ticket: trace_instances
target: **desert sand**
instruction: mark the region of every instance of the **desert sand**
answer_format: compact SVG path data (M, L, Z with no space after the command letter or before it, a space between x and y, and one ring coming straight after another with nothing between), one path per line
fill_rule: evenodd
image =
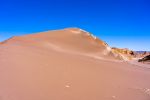
M115 56L111 54L109 46L104 42L89 33L77 28L69 28L67 29L50 31L32 34L21 36L16 36L9 39L5 41L0 43L0 100L150 100L150 69L146 67L142 67L127 61L118 60Z

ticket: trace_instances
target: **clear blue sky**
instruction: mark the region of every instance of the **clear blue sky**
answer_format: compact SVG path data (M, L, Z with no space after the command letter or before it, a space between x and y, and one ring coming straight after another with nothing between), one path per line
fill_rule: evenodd
M90 32L107 42L110 46L114 46L124 48L129 48L135 50L150 50L150 0L0 0L0 41L1 41L15 35L20 35L49 30L66 28L67 27L78 27L86 30Z

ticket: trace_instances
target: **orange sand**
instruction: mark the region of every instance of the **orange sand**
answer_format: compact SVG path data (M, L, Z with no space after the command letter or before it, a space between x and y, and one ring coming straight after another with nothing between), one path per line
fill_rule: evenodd
M22 36L18 37L14 37L0 44L0 100L150 100L150 69L148 68L137 66L138 65L127 63L129 62L118 61L111 55L109 55L109 49L106 44L102 41L78 29L71 28L73 29L67 29L40 33Z

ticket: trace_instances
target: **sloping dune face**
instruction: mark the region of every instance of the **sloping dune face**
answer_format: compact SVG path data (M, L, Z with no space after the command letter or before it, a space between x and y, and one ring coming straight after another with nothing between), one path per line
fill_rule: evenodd
M1 43L0 46L0 100L150 100L150 70L126 63L127 62L118 62L111 59L116 59L114 57L106 53L109 51L109 46L104 42L98 39L87 32L80 29L75 28L63 29L65 30L52 31L34 34L18 37L14 37L8 40ZM106 60L110 58L111 60Z
M36 34L28 35L20 37L14 37L8 41L11 43L24 43L26 45L38 46L42 47L43 46L47 47L52 46L56 46L63 49L70 51L86 53L94 53L98 52L105 51L107 45L102 41L91 35L91 34L80 29L74 28L70 28L68 29L60 30L45 32Z
M114 55L112 54L111 49L105 42L97 38L88 32L85 31L77 28L67 28L69 29L59 30L52 31L37 33L39 34L34 34L17 37L13 37L8 40L4 41L3 44L6 43L4 44L10 45L8 44L15 45L20 45L36 47L51 49L55 49L57 51L72 53L77 53L83 55L91 56L95 56L101 58L101 57L105 58L114 59Z

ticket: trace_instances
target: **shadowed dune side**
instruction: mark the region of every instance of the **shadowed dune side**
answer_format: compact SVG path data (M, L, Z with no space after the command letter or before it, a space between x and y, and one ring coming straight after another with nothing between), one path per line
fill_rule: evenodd
M142 62L145 63L150 64L150 55L148 55L143 58L138 60L138 62Z

